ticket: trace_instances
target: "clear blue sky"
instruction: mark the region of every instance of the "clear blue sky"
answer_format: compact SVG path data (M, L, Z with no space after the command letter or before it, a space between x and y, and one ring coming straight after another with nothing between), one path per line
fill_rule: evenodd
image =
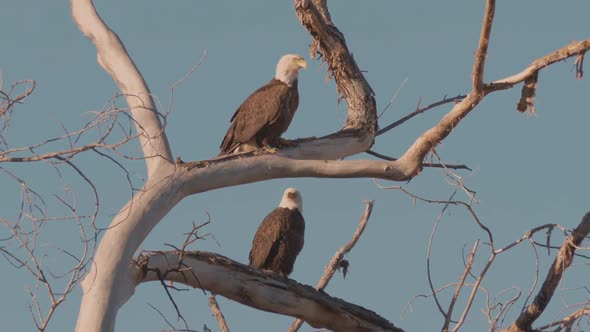
M98 2L99 12L112 29L118 33L154 93L167 109L171 85L185 74L207 50L207 58L195 74L177 89L166 129L174 154L188 161L214 157L234 110L248 94L272 78L277 59L285 53L299 53L308 58L309 68L300 75L301 106L285 138L327 135L342 127L346 114L345 103L338 104L334 83L326 80L325 66L308 55L309 36L296 19L291 1L109 1ZM213 222L207 228L216 238L198 242L194 249L214 251L245 263L254 233L262 218L277 205L285 187L294 186L302 192L307 225L305 245L291 277L302 283L314 285L333 253L351 237L363 209L363 200L375 199L375 209L364 236L347 258L351 265L346 280L337 274L326 292L375 311L407 331L429 331L441 328L442 319L431 299L419 299L402 319L400 315L406 303L415 295L429 292L426 276L426 245L441 207L415 203L400 192L379 190L370 179L280 179L214 191L185 199L156 228L141 247L147 250L165 250L164 243L180 244L192 222L204 221L209 213ZM447 163L466 163L474 172L459 172L480 200L475 209L483 222L494 232L497 245L506 245L534 226L551 222L574 228L589 208L587 166L590 162L585 134L590 122L588 77L577 82L571 59L541 72L534 116L520 114L515 109L521 87L488 96L437 149ZM390 109L381 119L382 127L413 110L420 98L424 104L469 91L472 63L485 1L442 1L330 1L332 19L346 37L349 47L375 92L380 111L404 80L408 80ZM5 0L0 11L0 29L3 33L0 63L5 87L18 79L37 79L36 93L17 109L8 137L11 146L23 146L62 134L61 124L70 131L82 127L89 118L88 111L101 110L118 89L96 62L95 49L72 22L68 1ZM486 70L487 82L521 71L530 62L575 40L588 38L590 2L583 0L554 1L499 1ZM457 280L462 272L462 249L485 237L463 209L454 207L444 214L434 242L433 277L437 288ZM175 323L175 312L160 285L153 283L140 286L118 316L117 331L156 331L168 326L147 304L153 304ZM4 260L0 264L3 277L0 286L0 319L3 330L33 331L26 288L35 282L24 270L16 270ZM90 155L74 160L99 187L101 203L99 226L106 226L131 194L123 173L111 163ZM526 295L535 273L534 252L526 245L498 259L483 285L494 295L516 284ZM220 298L220 304L232 331L285 331L293 319L259 311ZM374 150L397 157L426 129L432 127L451 106L443 106L377 139ZM44 259L55 274L61 272L69 261L51 250L56 245L75 252L80 249L79 238L70 222L48 222L38 246L52 255ZM29 185L44 195L49 206L59 206L52 194L63 193L64 186L50 165L42 163L34 165L0 165L28 181ZM218 330L202 291L173 293L192 329L201 330L204 324ZM454 191L438 169L425 169L422 174L403 186L414 193L435 199L445 199ZM588 266L578 264L569 274L551 308L554 314L566 303L582 301L575 289L587 284ZM18 207L20 186L0 172L0 217L14 220ZM78 287L59 309L48 331L73 330L81 294ZM76 190L81 206L87 213L92 201L87 189L71 171L64 169L64 180ZM483 298L479 295L464 331L484 330L488 323L480 310ZM142 161L123 161L139 185L145 172ZM483 244L473 270L478 274L488 256ZM545 250L539 250L542 276L552 261ZM6 229L0 229L0 237L6 237ZM508 320L513 319L521 300Z

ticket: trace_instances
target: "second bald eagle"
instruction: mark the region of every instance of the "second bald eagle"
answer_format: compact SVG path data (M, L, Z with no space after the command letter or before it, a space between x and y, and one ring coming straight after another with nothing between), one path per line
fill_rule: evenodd
M289 54L282 57L277 64L275 77L269 83L255 91L244 101L231 118L231 124L220 146L220 156L232 153L252 151L262 147L268 148L279 143L280 136L287 130L296 111L299 103L298 84L298 71L302 68L307 68L307 64L303 57L293 54Z
M249 257L249 265L256 268L270 270L275 272L285 277L291 273L296 259L304 244L305 221L302 215L302 197L298 190L294 188L289 188L285 190L279 206L269 213L260 225L255 235Z

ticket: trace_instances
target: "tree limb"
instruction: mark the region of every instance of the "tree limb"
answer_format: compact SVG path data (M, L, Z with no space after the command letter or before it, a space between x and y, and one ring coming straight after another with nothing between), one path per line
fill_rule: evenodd
M495 0L487 0L481 29L478 47L475 56L475 60L473 68L472 81L472 92L478 94L483 92L483 86L485 63L488 53L488 49L490 38L495 12Z
M309 286L302 285L293 280L281 277L273 273L254 269L223 256L213 253L194 251L186 252L182 261L179 260L180 253L176 251L142 254L131 267L136 285L149 281L169 280L204 289L251 307L270 312L301 318L315 328L327 328L334 331L403 331L375 313L364 308L330 296L322 291L318 291Z
M203 162L177 163L178 170L172 177L184 183L183 189L186 194L194 194L215 189L266 180L280 178L317 177L322 178L358 178L363 177L384 179L394 181L404 181L410 179L414 170L413 164L408 165L406 160L387 161L375 160L302 160L287 158L277 154L268 154L266 155L233 159L223 162L207 161Z
M485 85L486 94L494 91L503 90L511 88L515 85L522 82L536 74L539 71L557 62L562 61L570 57L583 54L590 49L590 39L585 39L587 40L573 42L566 46L542 57L534 61L525 69L519 73L496 81Z
M542 326L536 329L536 331L541 331L551 329L555 329L552 331L560 331L563 329L571 328L574 323L579 319L584 316L590 316L590 307L586 306L586 307L579 309L567 316L557 321L553 321L552 323ZM570 331L569 329L565 331Z
M510 332L523 332L530 331L533 323L543 312L549 303L554 293L566 270L573 261L575 251L590 232L590 212L587 212L578 226L573 231L571 235L566 238L546 276L545 280L534 300L520 315L517 319L509 328L503 331Z
M318 54L325 60L337 84L338 92L344 96L348 104L348 113L344 129L355 128L371 128L369 134L374 138L377 127L376 103L372 89L356 63L346 44L344 36L336 27L331 20L326 0L295 0L295 8L299 21L308 31L313 39L309 54L313 58Z
M585 52L590 48L590 39L584 41L571 43L571 44L548 55L536 60L526 69L521 73L499 81L484 85L484 94L474 91L470 92L461 102L455 105L451 111L444 116L438 124L421 135L400 159L406 161L406 167L413 168L409 165L414 165L416 170L419 170L419 165L429 151L447 137L466 115L478 105L484 97L484 95L498 90L509 89L514 85L523 81L532 75L537 71L551 64Z
M216 295L212 293L212 294L209 295L209 304L213 314L217 321L221 331L224 332L230 332L227 323L223 314L216 299Z
M98 62L105 71L112 77L125 97L134 119L137 131L140 135L140 144L144 153L148 176L152 175L161 164L166 164L173 160L170 148L149 89L141 74L128 54L123 44L119 38L102 20L95 9L92 0L71 0L72 17L84 35L90 39L96 47Z

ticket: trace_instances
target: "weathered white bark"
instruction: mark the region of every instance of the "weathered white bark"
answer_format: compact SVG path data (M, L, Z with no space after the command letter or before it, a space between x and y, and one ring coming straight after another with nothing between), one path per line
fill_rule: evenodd
M225 187L277 178L296 177L349 178L357 178L361 177L378 178L395 181L403 181L411 178L412 173L415 169L414 164L404 159L393 161L367 160L301 160L288 158L278 155L264 155L258 156L228 160L220 162L210 161L179 164L179 172L175 174L184 185L183 187L184 193L188 195ZM182 173L180 169L187 170Z
M125 98L133 116L139 136L139 140L145 157L148 176L152 175L163 164L169 164L172 160L172 154L149 89L142 76L136 67L119 38L102 20L95 9L92 0L71 0L72 16L79 28L94 44L97 50L97 58L98 62L117 84Z
M128 266L129 262L139 246L153 228L184 196L180 191L181 184L171 176L153 184L149 180L144 190L140 191L116 216L100 242L90 271L82 283L83 293L77 324L76 331L113 331L117 313L121 306L133 295L135 288Z
M161 252L142 256L131 266L135 271L135 280L137 284L148 281L169 280L195 287L205 289L233 300L258 309L301 318L314 327L325 328L335 331L403 331L386 320L369 310L330 296L309 286L299 284L293 280L282 278L271 272L266 272L254 269L223 256L205 252L188 252L180 263L178 252Z
M97 49L98 62L114 79L125 96L135 123L145 158L148 178L145 188L126 205L113 220L112 229L106 232L99 246L90 272L82 284L84 293L82 298L76 331L113 331L117 311L135 291L127 266L130 259L149 232L157 223L182 197L174 190L175 185L169 181L170 177L161 179L157 175L169 175L175 172L170 149L148 88L117 35L107 27L98 15L91 0L71 0L72 16L82 32L93 42Z

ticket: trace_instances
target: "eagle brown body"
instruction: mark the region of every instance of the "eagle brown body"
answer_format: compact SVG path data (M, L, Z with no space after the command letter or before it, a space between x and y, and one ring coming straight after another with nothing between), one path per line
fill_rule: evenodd
M254 238L249 256L249 265L256 268L274 271L279 274L286 277L292 272L295 261L304 244L305 221L301 213L302 206L300 193L292 187L285 191L281 204L267 215L260 225Z
M238 151L233 151L242 144L246 144L254 149L261 147L275 145L276 140L287 130L297 109L299 102L298 86L296 80L290 86L276 79L272 79L268 84L262 87L249 96L235 112L231 119L231 124L220 146L221 154L236 152L249 151L244 147Z
M302 68L306 68L307 64L301 56L290 54L282 57L277 65L275 77L268 83L251 94L237 109L231 119L231 124L220 146L220 155L225 155L231 153L252 151L259 148L276 146L281 135L288 129L299 104L298 81L298 71Z

